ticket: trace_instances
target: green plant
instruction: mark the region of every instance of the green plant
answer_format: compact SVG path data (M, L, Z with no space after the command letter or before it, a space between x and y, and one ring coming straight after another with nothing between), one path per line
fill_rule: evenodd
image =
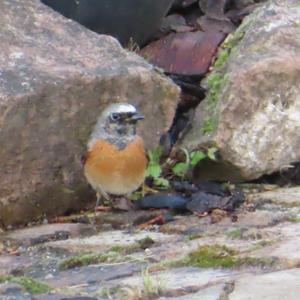
M172 168L172 172L177 176L182 177L184 177L188 171L190 167L190 155L186 149L185 148L181 148L185 155L185 162L179 162L175 164Z
M218 150L216 147L211 147L207 150L207 154L206 154L208 158L212 160L216 160L217 158L216 159L216 154Z
M193 151L189 153L187 149L181 148L185 155L185 162L178 162L172 167L172 171L174 175L184 178L190 170L194 168L200 161L206 158L208 158L212 160L216 160L216 156L215 155L218 149L214 147L210 147L206 152L198 150Z
M160 278L156 276L154 277L150 275L149 270L150 269L145 269L141 271L142 282L142 286L130 286L122 287L120 288L123 295L120 299L142 300L145 300L156 299L164 293L165 289Z
M169 181L161 176L162 174L162 168L160 163L160 159L162 154L162 149L160 146L148 151L148 156L149 160L148 165L146 171L146 177L149 177L153 179L153 182L155 186L164 188L168 188L169 186Z
M128 42L126 46L124 47L128 50L132 52L138 53L140 50L140 48L138 44L134 41L132 37L131 37Z
M142 270L143 289L145 294L149 296L154 295L160 295L162 291L162 287L161 280L160 280L157 278L154 279L149 273L149 270L147 269Z

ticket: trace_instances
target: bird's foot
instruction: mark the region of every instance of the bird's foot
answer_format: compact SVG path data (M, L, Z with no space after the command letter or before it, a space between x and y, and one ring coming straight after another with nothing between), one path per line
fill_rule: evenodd
M107 212L112 210L112 207L110 206L104 205L100 205L96 207L95 208L95 212Z
M115 209L121 210L128 211L136 209L136 207L134 205L128 198L124 197L115 197L112 201L112 207Z

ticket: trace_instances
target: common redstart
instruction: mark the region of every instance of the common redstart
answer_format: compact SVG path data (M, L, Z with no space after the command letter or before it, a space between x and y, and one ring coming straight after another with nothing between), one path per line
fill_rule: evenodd
M136 134L136 126L138 121L144 119L144 116L139 113L133 105L126 103L116 103L108 106L101 114L91 135L87 145L87 152L84 158L84 173L87 180L96 192L97 196L96 208L99 205L101 197L111 202L110 195L123 196L127 196L140 187L140 185L144 182L147 159L142 138Z

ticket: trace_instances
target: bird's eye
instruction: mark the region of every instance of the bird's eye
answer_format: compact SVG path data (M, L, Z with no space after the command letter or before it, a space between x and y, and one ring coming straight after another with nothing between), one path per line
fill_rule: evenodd
M110 117L112 121L116 121L120 119L120 115L117 113L112 113L110 116Z

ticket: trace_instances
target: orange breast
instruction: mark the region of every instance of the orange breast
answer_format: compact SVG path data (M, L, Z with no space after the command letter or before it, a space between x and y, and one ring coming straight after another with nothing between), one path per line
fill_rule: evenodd
M144 179L147 162L142 139L137 137L134 141L121 150L117 149L114 145L109 144L107 141L101 140L96 141L87 154L84 168L85 176L94 189L99 192L104 192L110 194L119 195L131 193L141 185Z

